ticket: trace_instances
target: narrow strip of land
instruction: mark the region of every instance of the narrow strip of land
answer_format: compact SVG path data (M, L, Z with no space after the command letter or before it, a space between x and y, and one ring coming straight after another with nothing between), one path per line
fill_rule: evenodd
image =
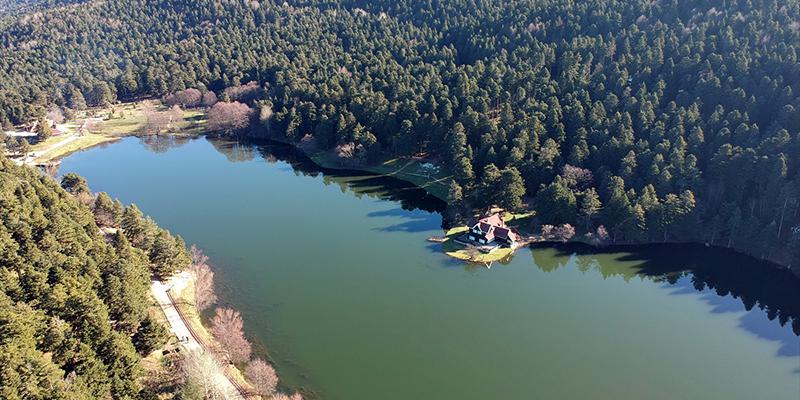
M173 334L177 336L186 351L197 351L206 352L211 350L206 349L203 345L195 336L189 327L188 323L178 309L172 298L168 292L174 285L179 284L189 278L186 273L182 273L171 279L170 283L164 283L160 281L152 281L151 290L157 302L165 314L171 330ZM246 397L236 383L227 376L224 371L222 366L218 366L217 371L215 371L215 382L225 399L240 400L245 400Z

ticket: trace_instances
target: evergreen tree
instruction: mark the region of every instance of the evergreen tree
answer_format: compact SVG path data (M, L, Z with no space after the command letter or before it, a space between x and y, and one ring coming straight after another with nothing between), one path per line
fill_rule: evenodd
M74 195L87 194L91 194L88 184L84 178L76 174L72 173L68 173L63 176L61 182L61 187L69 193Z
M167 342L169 335L166 329L149 315L141 322L137 331L133 337L133 343L138 353L144 356L161 347Z
M521 209L523 205L522 198L526 192L523 180L519 171L514 166L510 166L503 169L500 176L498 186L495 190L498 197L497 204L504 209L512 211Z
M602 205L599 196L594 188L590 188L582 194L579 211L579 216L587 232L591 229L593 218L602 210Z
M542 187L536 197L536 204L537 216L543 223L552 224L574 224L577 216L577 200L574 194L567 185L567 182L558 175L551 184Z
M179 270L183 269L188 266L191 261L185 247L180 238L176 238L171 235L164 229L158 231L150 251L151 269L155 275L162 278L167 277Z

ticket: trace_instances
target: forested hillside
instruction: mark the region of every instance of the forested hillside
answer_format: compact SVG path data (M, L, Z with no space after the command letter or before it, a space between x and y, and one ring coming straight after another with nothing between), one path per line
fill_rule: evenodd
M106 0L51 7L46 11L17 15L0 31L0 121L6 126L42 117L52 105L72 109L147 96L161 96L191 87L214 91L223 102L239 101L254 108L251 135L263 135L332 151L353 165L401 156L426 155L454 174L450 200L456 212L462 203L475 208L496 202L509 208L534 207L543 223L571 223L588 232L603 223L614 241L699 241L726 246L786 263L800 264L800 112L800 63L800 1L756 0L512 0L508 1L434 0L183 1Z
M181 240L158 228L133 206L125 208L102 193L95 197L89 193L85 181L74 175L65 176L62 189L55 180L27 167L17 167L0 154L0 383L0 399L138 399L142 391L140 359L165 342L165 330L149 316L147 309L152 303L149 293L150 274L167 274L189 263L187 252ZM117 226L121 225L129 232L130 240L120 231L103 236L98 225Z

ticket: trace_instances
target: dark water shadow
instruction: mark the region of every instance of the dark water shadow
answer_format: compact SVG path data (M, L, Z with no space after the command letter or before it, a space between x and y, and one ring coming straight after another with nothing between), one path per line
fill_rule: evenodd
M233 161L249 161L254 159L257 154L269 163L283 162L287 164L296 175L315 177L323 176L323 182L327 185L337 184L345 192L351 192L357 196L366 196L379 200L387 200L400 203L401 209L407 211L420 210L432 213L441 213L445 208L444 202L411 183L396 178L368 173L361 171L345 169L332 169L320 167L304 154L288 144L267 141L246 142L220 139L208 139L217 150Z
M778 356L800 357L800 280L789 271L776 265L728 250L691 244L673 244L638 246L617 246L600 249L580 244L546 245L557 250L560 259L573 256L588 259L603 276L621 276L629 280L631 267L621 271L614 266L597 260L596 255L619 255L614 261L634 262L633 275L664 283L672 295L682 295L699 294L699 298L711 306L711 313L746 312L740 318L739 327L762 339L779 343ZM561 266L539 266L544 270ZM545 245L532 248L533 252Z
M375 230L386 232L408 232L413 233L424 232L441 231L442 226L441 219L431 213L426 213L418 211L414 211L410 212L401 208L397 208L388 210L372 212L367 214L367 217L374 218L381 218L385 217L402 218L406 221L381 228Z

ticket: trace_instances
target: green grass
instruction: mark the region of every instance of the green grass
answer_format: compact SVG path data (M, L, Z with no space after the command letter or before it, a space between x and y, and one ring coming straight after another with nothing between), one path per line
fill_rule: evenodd
M533 220L536 214L534 211L526 211L528 212L514 213L507 212L503 215L503 219L509 227L517 229L521 234L525 235L529 235L533 234L532 226Z
M102 108L93 108L79 112L75 120L61 126L65 133L32 146L32 151L41 151L73 136L87 118L96 118L100 120L90 125L88 133L65 145L41 155L35 162L43 163L55 160L77 151L116 140L121 137L138 134L145 123L141 102L120 104ZM183 110L183 120L178 122L175 131L167 134L174 135L196 135L204 132L206 121L206 113L202 110ZM164 110L162 106L156 105L160 110ZM107 118L113 111L113 118Z
M117 140L119 137L95 134L87 134L65 145L43 154L35 160L38 163L43 163L55 160L70 154L74 152L106 143Z
M51 137L44 141L39 142L31 146L31 151L41 151L62 141L68 138L68 135L61 135L57 136Z
M139 132L145 123L145 117L142 111L142 103L127 103L129 104L118 105L106 108L94 110L93 114L105 118L92 129L93 133L121 136L135 134ZM201 110L192 109L183 111L183 120L177 123L177 134L196 134L200 133L204 130L206 121L206 113ZM110 119L105 119L113 109L114 117ZM165 107L157 106L160 111L164 111Z

